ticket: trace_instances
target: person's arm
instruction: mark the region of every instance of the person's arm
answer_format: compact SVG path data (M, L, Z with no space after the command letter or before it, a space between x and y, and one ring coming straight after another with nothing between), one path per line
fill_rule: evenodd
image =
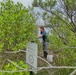
M38 38L41 38L46 35L46 32L41 33L41 36L38 36Z
M39 38L42 38L42 32L41 33L40 31L41 35L37 37Z
M38 38L42 38L42 34L41 36L38 36Z

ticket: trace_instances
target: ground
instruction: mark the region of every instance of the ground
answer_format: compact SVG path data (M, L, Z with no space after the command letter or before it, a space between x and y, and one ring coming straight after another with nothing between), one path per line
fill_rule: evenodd
M0 54L0 70L2 70L5 64L10 63L6 60L9 59L13 61L16 61L23 60L25 63L26 59L26 53L22 52L20 52L13 54L1 53ZM34 75L43 75L41 74L45 75L49 75L50 71L48 70L42 70L40 71L36 74ZM47 64L43 61L40 59L38 59L38 67L45 66L47 66ZM42 55L42 51L40 54L39 52L39 56L44 57Z

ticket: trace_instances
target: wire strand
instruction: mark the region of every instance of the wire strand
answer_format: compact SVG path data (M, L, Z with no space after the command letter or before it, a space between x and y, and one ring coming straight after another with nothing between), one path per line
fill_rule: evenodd
M68 74L70 75L74 75L76 71L76 68L72 73Z
M12 64L20 69L25 69L21 67L16 64L12 61L8 59L6 60L8 61Z
M10 73L19 72L23 72L28 71L26 72L31 71L37 71L37 72L44 69L69 69L67 68L71 69L76 69L76 66L53 66L47 61L39 56L37 57L44 61L48 64L48 67L38 67L37 70L30 69L29 71L29 69L25 69L13 63L11 60L7 59L8 61L17 67L21 69L24 69L22 70L13 70L9 71L8 69L8 71L0 70L0 72L7 73L5 72ZM24 50L19 50L19 51L15 51L9 52L6 51L5 53L12 53L21 52L22 51L23 52L27 52ZM69 75L73 75L76 71L76 70L75 70Z

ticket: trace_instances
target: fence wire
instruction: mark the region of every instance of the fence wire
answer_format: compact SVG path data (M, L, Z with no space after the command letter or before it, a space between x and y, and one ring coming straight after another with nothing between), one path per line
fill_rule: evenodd
M28 72L28 71L36 71L37 72L44 69L75 69L73 72L68 75L74 75L76 71L76 66L52 66L50 63L44 59L42 57L38 56L38 58L39 58L45 62L49 65L47 67L39 67L36 70L32 70L32 69L26 69L19 66L12 61L8 59L6 60L9 61L10 63L19 68L20 70L11 70L11 71L10 70L0 70L0 72L3 72L3 73L25 72L25 71ZM11 52L9 52L7 51L5 52L6 53L10 54L10 53L17 53L17 52L27 52L25 50L19 50L19 51L11 51ZM62 48L67 48L67 47L62 47ZM71 48L76 48L76 47L71 47ZM69 47L68 48L69 48Z

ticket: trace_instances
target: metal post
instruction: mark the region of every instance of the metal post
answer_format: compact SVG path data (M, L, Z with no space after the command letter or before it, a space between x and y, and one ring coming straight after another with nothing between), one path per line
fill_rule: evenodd
M30 71L30 75L34 75L33 71ZM34 41L31 41L31 43L34 43Z

